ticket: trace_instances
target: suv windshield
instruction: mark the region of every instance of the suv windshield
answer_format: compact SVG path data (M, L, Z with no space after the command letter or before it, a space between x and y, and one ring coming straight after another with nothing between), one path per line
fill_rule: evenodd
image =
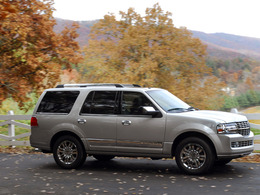
M167 112L179 112L190 111L194 110L194 108L190 106L175 96L169 92L165 90L153 90L151 91L147 91L146 93L155 101L156 101L159 106Z

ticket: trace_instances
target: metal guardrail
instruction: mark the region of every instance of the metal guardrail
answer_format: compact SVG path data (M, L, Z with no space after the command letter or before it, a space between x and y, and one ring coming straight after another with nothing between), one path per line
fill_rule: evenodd
M260 114L256 113L258 114L248 114L240 113L245 116L246 116L248 120L260 120ZM260 131L260 125L258 124L250 123L250 127L257 129L259 129Z
M242 115L246 116L248 120L260 120L260 113L244 113L238 112L236 108L232 108L231 111L233 113L241 114ZM260 130L260 125L258 124L250 123L250 127Z

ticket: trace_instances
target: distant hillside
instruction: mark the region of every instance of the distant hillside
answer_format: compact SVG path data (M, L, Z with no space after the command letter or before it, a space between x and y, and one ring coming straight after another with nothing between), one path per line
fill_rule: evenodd
M231 59L239 57L242 58L248 58L246 57L254 58L260 60L260 39L234 35L231 34L219 33L208 34L203 32L195 31L191 31L193 34L193 36L199 38L202 42L208 46L207 50L209 56L214 57L226 59ZM88 36L90 32L91 26L99 20L95 20L93 21L79 21L80 28L78 30L79 36L78 41L81 47L85 46L87 43L89 38ZM57 24L54 30L59 33L66 25L71 25L74 21L61 19L57 18Z
M94 20L92 21L77 21L80 26L80 27L77 31L79 35L78 39L77 37L77 41L78 41L80 46L82 47L86 45L87 45L89 37L88 36L90 32L91 28L91 26L99 20ZM54 28L54 31L57 32L61 32L63 30L65 26L70 26L75 21L61 19L57 18L56 17L57 24Z
M233 58L234 57L244 57L248 56L248 57L260 59L260 40L259 38L255 38L240 36L222 33L217 33L209 34L197 31L192 31L194 37L195 37L199 38L203 42L208 45L208 52L210 56L221 57Z

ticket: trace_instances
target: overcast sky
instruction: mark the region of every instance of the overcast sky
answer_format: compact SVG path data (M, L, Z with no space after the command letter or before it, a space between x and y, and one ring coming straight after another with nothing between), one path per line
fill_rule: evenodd
M183 26L191 30L196 30L208 33L222 32L232 34L260 38L260 0L54 0L54 7L56 10L54 13L54 17L79 21L101 19L105 15L109 13L114 13L120 20L119 11L127 11L129 7L133 7L137 13L144 15L146 7L152 7L157 1L164 11L168 11L172 13L173 24L177 27Z

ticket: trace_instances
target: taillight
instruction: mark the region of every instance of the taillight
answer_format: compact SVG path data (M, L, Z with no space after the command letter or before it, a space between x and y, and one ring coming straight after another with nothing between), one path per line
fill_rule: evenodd
M37 118L35 117L31 117L31 126L37 127L38 125Z

